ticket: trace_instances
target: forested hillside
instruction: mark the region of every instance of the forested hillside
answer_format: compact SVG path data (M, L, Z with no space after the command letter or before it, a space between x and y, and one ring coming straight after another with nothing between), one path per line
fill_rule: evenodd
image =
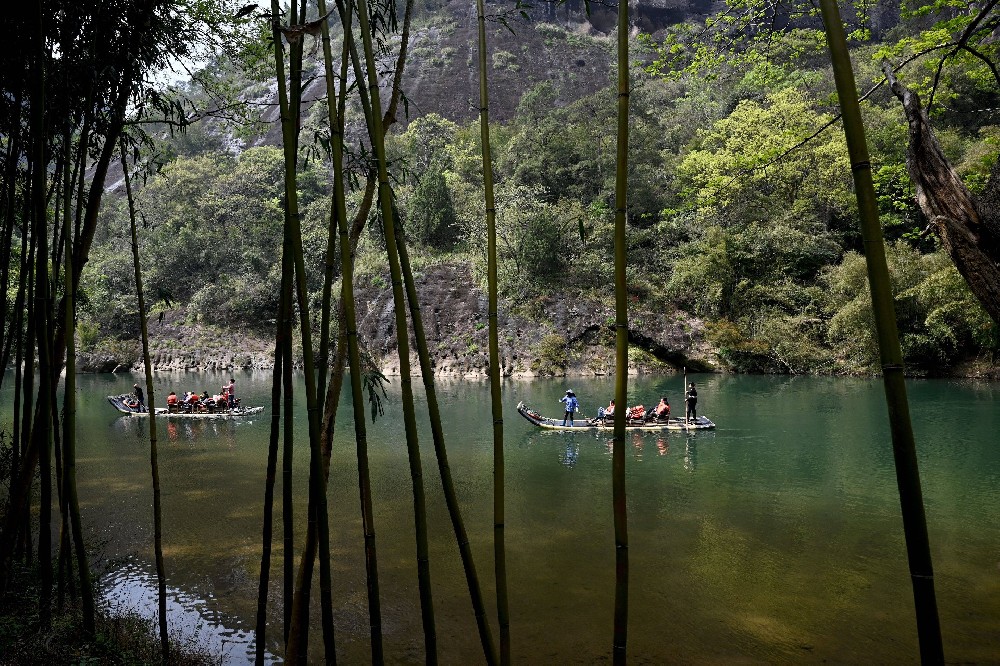
M744 372L867 373L876 370L877 356L851 175L824 41L809 17L789 17L779 39L760 35L725 45L710 23L649 8L637 28L653 30L634 42L628 225L632 339L638 364L685 364ZM611 85L612 40L579 10L546 8L494 24L490 56L500 292L507 318L505 372L607 371L613 354L611 322L615 93ZM198 342L161 340L183 363L185 350L212 343L213 331L241 330L266 340L276 315L280 279L283 167L271 83L251 78L267 60L220 61L183 91L203 107L220 92L257 104L238 120L207 119L158 137L156 167L135 194L142 221L140 244L147 284L159 309L168 321L201 325ZM928 233L906 167L907 127L901 106L883 82L882 59L898 64L950 37L972 10L962 4L938 8L877 5L853 17L854 58L864 107L883 230L886 236L904 355L911 374L982 373L994 365L998 332L933 234ZM408 105L386 138L395 197L417 269L437 275L469 275L484 288L486 239L474 59L474 15L462 4L418 7L402 87ZM936 87L931 120L949 159L972 193L983 191L1000 149L997 80L975 55L956 54L938 71L941 53L933 49L900 68L898 77L925 94ZM80 330L84 349L126 358L137 331L124 197L106 199L101 230L85 275ZM311 292L320 301L330 212L330 175L321 66L307 47L299 193ZM388 281L380 224L368 224L358 243L356 269L370 337L362 343L391 367L391 315L384 311ZM436 308L435 315L450 332L435 338L437 362L469 372L485 369L485 311L477 312L471 308ZM359 140L361 111L348 111L352 199L364 195L364 143Z

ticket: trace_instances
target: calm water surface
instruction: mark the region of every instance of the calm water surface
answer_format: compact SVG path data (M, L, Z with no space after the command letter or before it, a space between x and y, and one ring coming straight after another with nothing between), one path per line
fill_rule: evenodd
M912 602L881 382L838 378L690 376L699 386L699 411L719 424L716 432L630 435L627 459L631 585L628 647L631 663L917 663L918 658ZM504 385L506 448L506 535L514 663L585 664L610 661L614 573L609 435L540 432L518 416L514 408L520 399L547 415L562 413L557 400L567 387L576 390L584 413L591 414L614 393L610 379L510 381ZM270 408L262 418L221 422L160 421L160 474L163 491L164 547L173 625L238 664L251 661ZM918 381L909 385L934 562L947 661L1000 664L1000 409L1000 385L957 381ZM152 531L147 429L143 419L117 416L103 396L128 390L134 377L94 376L80 379L79 483L84 516L93 542L101 542L108 599L147 612L155 606L152 581ZM397 392L391 386L384 415L369 431L386 658L393 664L423 661L409 474ZM442 382L439 387L451 463L490 612L494 614L492 542L492 437L488 383ZM338 655L344 663L368 663L367 608L351 411L345 398L335 440L330 499ZM431 566L442 664L480 663L482 655L426 425L421 430L431 541ZM296 544L301 543L308 461L304 410L299 409L295 458ZM676 409L682 407L680 378L631 379L630 394L649 405L664 391ZM158 375L155 391L215 390L229 375ZM269 405L269 374L236 374L243 403ZM280 655L280 585L272 587L268 649ZM282 552L279 533L272 580L280 578Z

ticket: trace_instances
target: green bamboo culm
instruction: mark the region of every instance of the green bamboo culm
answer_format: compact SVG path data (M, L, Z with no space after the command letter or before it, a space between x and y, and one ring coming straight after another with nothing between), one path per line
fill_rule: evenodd
M334 191L331 201L331 236L335 231L340 234L342 275L341 301L342 314L341 321L342 330L335 368L343 368L341 353L346 348L350 372L357 452L359 464L359 490L361 498L369 596L377 602L370 610L370 616L380 618L379 591L376 552L367 447L367 440L361 376L360 350L358 346L354 302L352 245L346 222L347 218L343 165L343 119L345 106L347 53L351 33L349 23L344 28L345 51L341 65L341 91L338 98L334 82L328 22L321 25L324 51L324 65L327 82L328 104L328 118L331 128L331 148L334 176ZM333 423L339 398L342 377L338 374L332 377L326 400L328 414L324 414L324 426L321 439L325 444L323 448L323 471L324 483L328 476ZM304 550L303 561L315 551L315 532L309 532ZM325 291L323 316L328 328L331 294ZM328 258L326 287L332 285L332 259ZM325 1L320 0L318 8L321 15L326 15ZM335 245L331 237L328 241L328 253L333 253ZM322 603L324 610L332 605L332 600L324 599ZM350 16L350 11L344 11L343 15ZM303 612L301 603L296 607Z
M274 488L276 483L278 446L280 426L281 403L282 341L280 336L283 329L280 323L284 304L280 304L277 318L279 323L276 327L276 339L274 355L274 367L272 375L272 410L265 480L265 489L262 528L262 545L260 570L258 584L258 602L255 629L255 665L261 666L265 663L267 614L267 606L273 542L273 522ZM283 636L287 641L287 622Z
M146 378L146 398L149 415L150 459L153 494L154 534L154 554L158 587L158 624L161 647L161 657L164 663L168 663L169 655L169 640L166 613L166 579L162 548L162 516L161 493L158 469L157 438L151 364L149 352L148 333L145 304L141 276L135 209L126 157L124 139L119 145L129 211L135 285L137 293L144 366Z
M628 615L628 578L629 570L625 470L628 358L628 323L626 267L627 263L627 243L626 238L630 79L629 75L628 38L630 30L627 2L618 2L617 53L618 83L617 114L617 153L615 199L615 232L616 378L612 471L613 479L613 506L616 566L613 641L613 663L620 666L626 664Z
M321 315L320 359L318 374L317 401L321 400L327 391L326 383L329 358L329 336L335 244L337 229L338 210L346 214L344 200L342 158L338 159L342 149L336 103L337 98L333 75L328 23L325 19L322 24L324 63L328 96L328 114L331 127L331 148L339 153L334 158L334 192L332 197ZM306 653L300 646L308 645L308 616L313 565L319 547L321 560L330 561L329 542L321 545L319 530L311 529L306 532L306 540L302 550L292 616L290 641L295 643L292 653L298 652L300 662L305 661ZM332 583L328 567L320 563L320 604L328 664L335 662L335 647L333 617ZM330 436L320 429L321 471L316 483L318 489L325 493L328 482L330 451ZM317 7L321 16L326 16L325 2L320 2ZM316 526L316 517L310 514L310 523ZM310 513L316 509L311 502Z
M358 467L358 479L365 553L366 581L369 609L369 631L373 654L378 654L381 661L382 648L380 591L375 524L371 490L370 471L361 374L360 350L358 342L353 284L353 241L360 232L366 215L358 218L356 230L348 231L346 213L338 219L342 272L341 297L344 328L342 340L346 341L350 374ZM360 81L360 63L357 57L352 28L353 2L338 0L337 5L342 21L346 51L350 51L355 68L356 76ZM358 86L359 95L365 108L366 120L372 117L363 86ZM366 209L371 204L367 194L361 208Z
M86 550L84 545L76 476L76 392L75 301L72 280L72 228L70 212L70 194L66 187L63 240L65 247L64 286L65 296L64 327L66 331L66 370L64 391L63 442L63 491L69 516L72 540L76 558L79 579L84 633L89 637L94 635L96 624L95 603ZM67 129L67 153L69 144L69 133Z
M30 197L33 234L37 244L35 259L35 332L37 339L39 380L38 387L37 415L31 428L31 441L39 456L39 471L40 489L38 520L39 527L38 546L38 565L40 570L39 619L42 629L51 627L51 603L52 581L50 524L51 520L52 401L54 396L51 341L49 336L50 312L50 298L48 260L46 182L47 170L45 143L44 85L46 56L41 2L31 14L36 19L30 107L30 126L32 138L32 155L28 163L30 167Z
M434 377L434 373L418 301L415 283L404 236L400 235L396 239L418 351L418 356L426 395L434 447L446 503L452 523L465 573L485 659L490 665L498 663L498 656L486 611L478 575L455 489L448 459Z
M329 536L328 516L325 485L323 481L316 371L313 350L296 183L299 105L301 96L301 75L302 43L300 39L290 50L290 89L285 85L283 52L277 22L280 11L277 0L272 0L275 67L282 124L282 134L285 164L285 242L289 244L294 270L296 303L299 312L310 450L309 499L309 530L316 530L320 548L320 573L321 585L330 585ZM306 641L296 639L306 633L296 634L296 618L302 627L309 621L307 617L296 617L293 603L293 616L286 651L286 659L290 664L306 660ZM326 608L323 619L324 643L327 659L335 659L332 617L330 610ZM299 577L294 595L308 595L307 577ZM289 370L290 358L284 358L285 372ZM302 566L311 569L312 562L304 562ZM305 9L303 1L302 18Z
M500 632L500 664L510 664L510 626L505 549L505 477L503 417L500 381L501 369L499 361L498 326L498 302L497 289L498 275L496 249L495 205L488 111L489 105L487 70L487 54L484 0L476 0L478 20L480 117L485 205L488 243L488 328L490 367L491 406L493 421L494 467L494 554L498 620Z
M904 379L904 370L889 276L871 171L870 160L853 71L839 10L835 0L819 0L827 37L841 109L858 204L890 426L897 481L915 608L921 661L925 664L944 664L944 657L934 584L932 563L915 446Z
M393 209L385 154L383 121L381 115L381 102L367 4L366 0L359 0L358 5L359 29L361 33L371 108L372 142L377 164L379 187L379 198L392 286L405 433L412 480L417 548L418 579L427 663L437 663L436 631L430 582L429 551L427 539L425 502L411 379L408 332L401 273L393 217ZM382 655L375 655L373 642L373 660L380 663Z

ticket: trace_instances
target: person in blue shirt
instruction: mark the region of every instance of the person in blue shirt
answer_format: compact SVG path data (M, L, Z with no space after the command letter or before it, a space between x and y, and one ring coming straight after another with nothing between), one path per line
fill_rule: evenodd
M563 424L561 425L565 426L568 420L571 427L573 426L573 413L578 409L578 400L572 390L567 390L565 396L559 400L560 402L565 403L565 408Z

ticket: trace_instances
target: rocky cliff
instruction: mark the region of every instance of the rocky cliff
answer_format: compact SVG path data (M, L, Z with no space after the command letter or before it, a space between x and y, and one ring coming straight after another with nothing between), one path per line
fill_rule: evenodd
M614 373L614 304L567 296L558 299L545 297L521 303L501 303L498 316L501 372L506 376L601 375ZM417 279L417 288L427 339L436 374L451 376L480 376L488 373L487 295L476 286L469 266L444 264L427 269ZM176 309L149 319L151 358L155 371L188 371L268 368L273 366L273 341L263 333L225 331L186 320L184 309ZM630 364L633 372L661 372L684 366L697 371L713 368L711 350L702 338L702 322L678 311L655 311L638 305L632 309L629 334L634 351ZM388 276L359 282L357 296L359 338L388 376L398 375L399 367L391 289L387 289ZM142 371L141 351L138 340L108 348L80 353L79 366L82 372ZM411 337L411 368L418 374L415 340Z

